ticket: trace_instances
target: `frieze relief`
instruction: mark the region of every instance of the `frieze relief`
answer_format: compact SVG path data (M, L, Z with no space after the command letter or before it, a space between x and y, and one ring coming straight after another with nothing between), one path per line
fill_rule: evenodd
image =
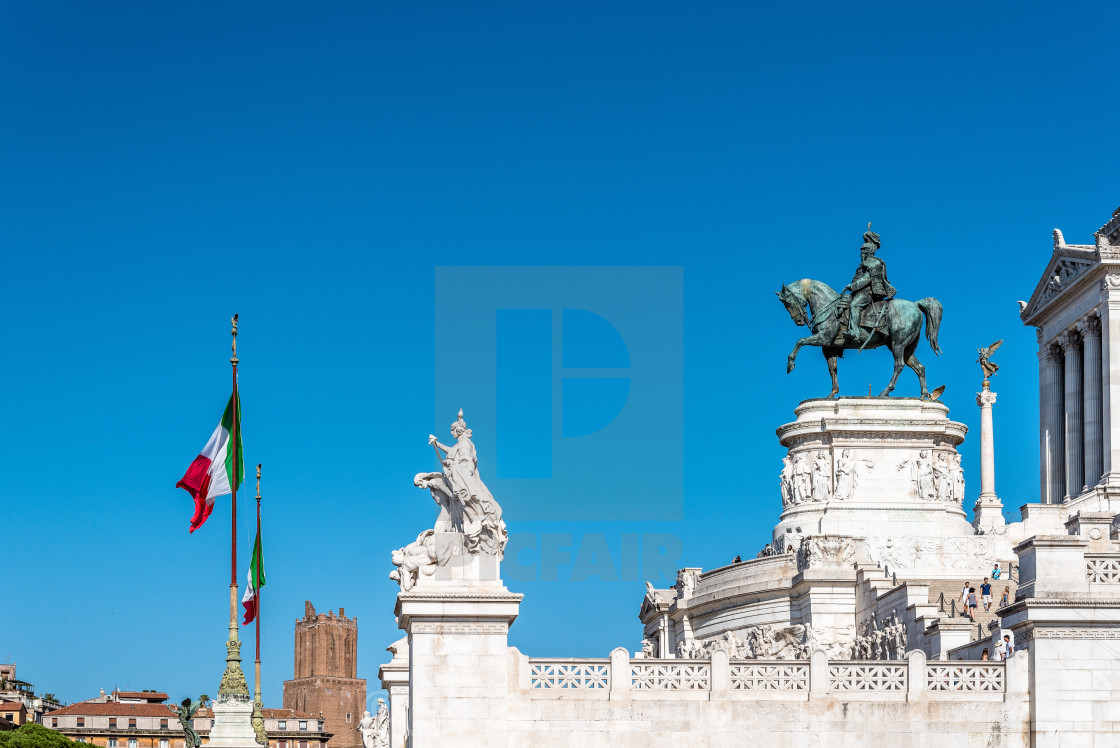
M854 538L845 536L817 535L812 535L804 538L800 543L797 553L798 571L804 571L811 568L828 567L851 568L855 561L856 550Z
M979 569L990 569L997 560L994 536L969 535L956 537L915 537L911 536L874 538L868 539L868 553L871 559L891 570L905 571L914 569L923 564L933 563L973 574Z

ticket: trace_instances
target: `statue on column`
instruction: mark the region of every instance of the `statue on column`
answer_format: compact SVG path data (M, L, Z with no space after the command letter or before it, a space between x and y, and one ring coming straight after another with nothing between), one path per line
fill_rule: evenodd
M988 380L998 372L999 366L993 362L990 361L990 357L995 353L1004 341L1000 339L986 348L977 348L979 356L976 363L979 363L983 371L985 381Z

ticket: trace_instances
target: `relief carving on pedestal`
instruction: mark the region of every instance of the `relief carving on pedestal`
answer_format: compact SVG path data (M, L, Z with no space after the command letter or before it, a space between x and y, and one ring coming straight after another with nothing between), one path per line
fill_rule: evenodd
M855 546L852 538L843 536L813 535L804 538L798 551L798 570L803 571L810 568L828 565L833 566L849 567L855 562Z
M832 497L832 488L831 484L832 474L832 467L831 462L826 451L817 451L812 466L812 501L817 502L826 502Z
M868 470L874 468L875 464L871 459L857 459L852 457L849 449L844 449L836 464L835 471L836 481L835 498L839 500L853 499L858 489L860 476L860 468L865 466Z
M855 638L851 645L850 658L854 660L879 660L904 659L907 649L907 637L906 626L898 620L897 615L892 612L889 617L884 618L882 622L877 622L874 616L868 621L864 623L862 635Z
M933 466L929 450L921 450L918 456L901 461L896 468L900 471L909 467L910 481L914 491L914 495L923 500L937 500L937 493L934 481Z
M780 475L780 487L783 509L787 508L793 504L793 463L788 454L782 458L783 465Z

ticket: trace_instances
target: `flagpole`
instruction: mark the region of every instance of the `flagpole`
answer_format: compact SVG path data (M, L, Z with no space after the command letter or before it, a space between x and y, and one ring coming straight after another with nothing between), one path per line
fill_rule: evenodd
M237 453L239 421L239 401L237 389L237 367L239 362L237 353L238 315L236 314L231 318L232 330L232 356L230 360L232 369L233 403L232 425L230 441L230 447L232 456L233 476L231 483L231 571L230 594L230 627L236 627L237 555L237 485L240 477L239 460L241 456Z
M257 530L253 555L254 567L251 571L251 578L253 582L256 608L255 615L255 688L252 721L257 743L266 748L269 744L264 725L261 688L260 633L262 584L261 584L263 565L263 549L261 545L260 508L261 503L260 484L262 466L258 463L257 468L256 512Z
M260 633L261 599L261 590L259 586L255 589L256 601L255 632L255 672L258 694L260 689ZM257 532L256 537L259 541L261 529L260 516L261 497L260 492L261 464L257 465L256 518ZM258 581L260 577L260 569L264 560L258 557L254 577ZM254 558L258 555L258 548L254 548Z
M231 568L229 632L226 644L226 667L219 684L217 704L228 708L224 714L215 709L215 730L221 725L224 730L240 731L239 718L228 710L239 711L241 702L248 703L250 696L248 686L242 670L236 611L237 574L237 531L236 490L242 474L240 463L242 459L238 449L239 439L240 404L237 389L237 337L238 314L231 318L232 332L232 355L231 359L233 391L232 398L233 411L230 438L230 454L232 458L232 472L230 476L232 525L231 530Z

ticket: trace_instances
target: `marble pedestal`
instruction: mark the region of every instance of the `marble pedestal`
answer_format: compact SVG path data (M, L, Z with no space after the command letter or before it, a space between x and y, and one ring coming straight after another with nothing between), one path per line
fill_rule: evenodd
M446 544L452 552L447 562L429 575L420 573L414 588L398 593L395 610L399 627L407 631L409 676L407 713L393 712L391 729L394 743L404 731L397 719L407 718L407 735L411 745L465 747L504 745L507 699L512 684L509 668L508 629L517 616L522 595L508 592L499 576L501 556L466 552L460 533L446 532L436 534L436 543Z
M219 695L212 705L214 718L207 742L202 744L208 748L261 748L257 742L252 723L253 702L248 696L226 695Z
M949 419L947 405L911 398L858 397L805 400L795 408L796 420L776 430L788 453L782 477L783 511L773 533L778 549L799 545L804 537L830 535L866 538L868 558L894 572L912 577L941 578L974 575L996 560L1012 559L1010 543L1000 538L977 536L961 505L964 497L964 474L956 448L963 441L968 428Z

